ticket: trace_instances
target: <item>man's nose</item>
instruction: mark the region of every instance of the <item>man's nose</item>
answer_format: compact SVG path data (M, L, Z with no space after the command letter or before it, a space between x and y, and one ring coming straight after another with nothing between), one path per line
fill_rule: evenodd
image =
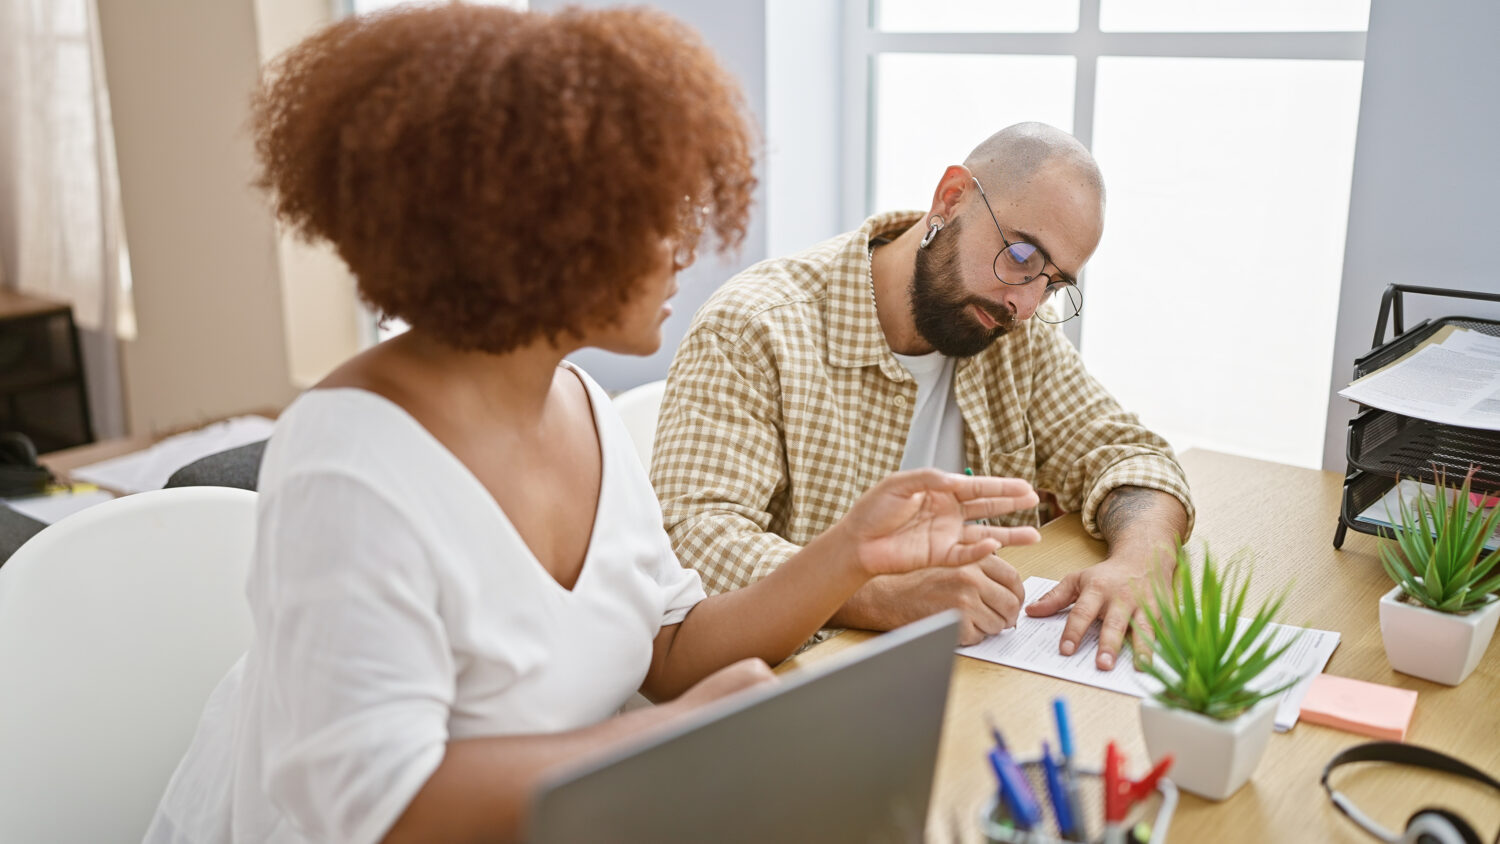
M1046 287L1039 279L1028 284L1020 285L1007 285L1002 298L1005 303L1014 313L1018 321L1027 319L1032 316L1041 305L1046 295Z

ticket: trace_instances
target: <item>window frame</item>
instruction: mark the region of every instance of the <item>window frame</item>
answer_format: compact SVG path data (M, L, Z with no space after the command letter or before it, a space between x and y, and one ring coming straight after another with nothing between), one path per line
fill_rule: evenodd
M840 214L845 221L861 221L881 209L871 208L875 182L878 58L884 53L971 54L1073 56L1076 62L1072 134L1092 151L1099 57L1121 57L1364 60L1367 31L1148 32L1111 32L1100 30L1101 0L1079 0L1079 24L1075 32L1019 33L981 32L890 32L878 30L880 0L843 0L844 24L843 70L847 95L843 98L842 129L844 138L864 138L863 143L849 144L844 152ZM1075 346L1080 346L1084 314L1064 324L1064 332ZM1086 267L1078 280L1086 299L1087 271Z

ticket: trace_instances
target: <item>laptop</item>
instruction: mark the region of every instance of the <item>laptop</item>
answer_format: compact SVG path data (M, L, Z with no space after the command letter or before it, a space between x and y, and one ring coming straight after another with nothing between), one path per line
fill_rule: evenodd
M951 610L887 633L783 678L778 684L733 695L558 774L540 788L533 802L528 839L532 844L718 842L921 842L923 835L958 632L959 614Z

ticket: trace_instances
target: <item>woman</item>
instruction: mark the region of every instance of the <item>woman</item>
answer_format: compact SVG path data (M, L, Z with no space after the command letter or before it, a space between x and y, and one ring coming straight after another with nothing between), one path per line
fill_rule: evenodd
M636 9L532 15L495 7L448 5L345 20L303 42L280 60L254 103L257 149L279 216L309 237L329 239L356 275L361 295L379 312L408 321L411 331L351 359L282 414L261 468L257 539L248 590L256 628L251 648L211 698L193 745L170 785L147 841L460 841L516 838L530 790L543 769L770 677L765 661L785 658L868 578L933 565L965 565L1006 544L1036 541L1035 530L967 523L1037 501L1024 482L916 472L893 476L866 493L845 519L760 584L706 599L698 578L674 559L650 485L604 391L563 357L585 345L640 356L657 350L676 277L707 227L725 249L743 237L753 181L747 124L734 83L690 32L665 16ZM636 690L666 704L614 716Z

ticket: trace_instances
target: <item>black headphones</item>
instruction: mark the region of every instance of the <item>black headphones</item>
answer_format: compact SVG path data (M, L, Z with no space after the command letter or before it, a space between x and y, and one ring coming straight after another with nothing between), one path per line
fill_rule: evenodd
M1338 766L1358 762L1385 762L1424 768L1453 774L1482 783L1500 793L1500 781L1459 760L1436 751L1405 743L1380 741L1353 746L1338 753L1326 765L1321 778L1321 783L1336 808L1366 832L1389 844L1482 844L1479 835L1469 823L1455 813L1444 809L1432 807L1421 809L1410 817L1404 832L1398 835L1384 828L1362 812L1346 797L1330 785L1330 774ZM1495 843L1500 844L1500 833L1496 834Z
M17 432L0 432L0 497L26 496L42 493L53 480L53 473L38 464L35 446L25 435Z

